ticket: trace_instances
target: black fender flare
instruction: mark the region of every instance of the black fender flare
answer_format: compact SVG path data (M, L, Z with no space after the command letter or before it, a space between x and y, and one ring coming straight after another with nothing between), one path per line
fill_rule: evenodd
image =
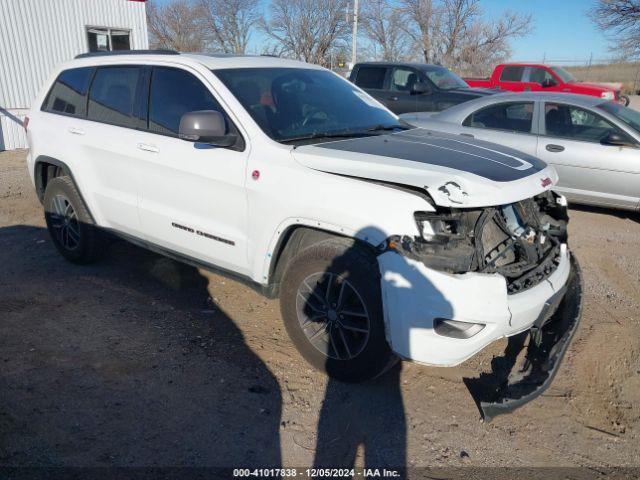
M43 203L44 199L45 190L43 166L46 164L55 166L61 168L64 174L70 178L77 190L82 201L85 205L92 221L95 225L95 219L82 193L82 191L72 172L71 168L64 162L53 157L41 155L35 159L34 166L34 178L36 193L40 202Z

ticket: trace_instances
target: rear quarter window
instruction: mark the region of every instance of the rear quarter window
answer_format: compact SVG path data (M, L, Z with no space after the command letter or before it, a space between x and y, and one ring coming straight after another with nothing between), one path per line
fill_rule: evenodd
M96 69L92 67L85 67L63 71L58 77L54 83L42 107L42 111L76 117L86 117L87 94L91 80Z
M383 89L386 72L386 67L359 67L355 81L356 85L365 89Z

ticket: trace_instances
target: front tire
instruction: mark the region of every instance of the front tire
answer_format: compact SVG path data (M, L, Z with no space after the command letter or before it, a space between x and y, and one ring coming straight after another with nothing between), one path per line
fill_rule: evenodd
M70 177L62 176L51 179L47 184L44 197L45 218L49 233L54 244L59 253L71 262L82 264L89 263L97 259L102 251L102 237L92 220L88 210Z
M285 327L296 348L312 366L334 378L347 382L360 382L376 377L397 361L386 340L383 315L379 268L375 257L356 243L347 239L332 239L307 247L293 258L286 269L281 287L280 304Z

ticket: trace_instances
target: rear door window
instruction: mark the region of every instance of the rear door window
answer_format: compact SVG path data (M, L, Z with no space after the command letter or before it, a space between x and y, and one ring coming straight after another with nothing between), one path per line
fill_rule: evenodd
M154 133L178 137L180 120L185 113L202 110L216 110L224 115L224 111L212 94L195 76L183 70L174 68L154 67L151 80L149 108L149 130ZM230 124L229 119L225 116L228 128Z
M87 92L95 69L88 67L67 70L61 73L56 80L43 105L42 110L53 113L61 114L81 118L86 116Z
M357 73L356 79L355 81L356 85L364 89L384 89L384 82L387 70L386 67L368 67L360 67Z
M523 133L531 133L534 106L533 102L515 102L513 103L503 103L486 107L475 112L465 119L463 125L476 128L483 128Z
M500 77L500 81L510 81L517 82L521 81L525 67L519 66L506 66L503 70Z
M89 94L88 119L102 123L131 128L144 128L145 120L140 116L137 99L141 86L141 76L142 68L135 66L119 66L117 67L104 67L97 70Z

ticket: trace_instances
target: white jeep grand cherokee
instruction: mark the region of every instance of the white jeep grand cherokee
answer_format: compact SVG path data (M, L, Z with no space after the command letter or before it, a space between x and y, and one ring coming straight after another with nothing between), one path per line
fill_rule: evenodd
M104 250L105 230L173 258L242 279L271 297L279 296L286 330L303 356L314 366L346 382L368 379L383 372L397 357L431 365L448 366L462 362L498 338L532 330L526 384L546 389L579 319L581 281L566 244L566 202L550 190L558 180L555 171L536 158L491 144L411 127L356 86L322 67L274 57L185 55L163 50L118 54L84 54L58 68L35 101L28 121L29 167L54 245L66 259L80 263L91 261ZM524 400L533 392L517 384L496 401L504 405Z

